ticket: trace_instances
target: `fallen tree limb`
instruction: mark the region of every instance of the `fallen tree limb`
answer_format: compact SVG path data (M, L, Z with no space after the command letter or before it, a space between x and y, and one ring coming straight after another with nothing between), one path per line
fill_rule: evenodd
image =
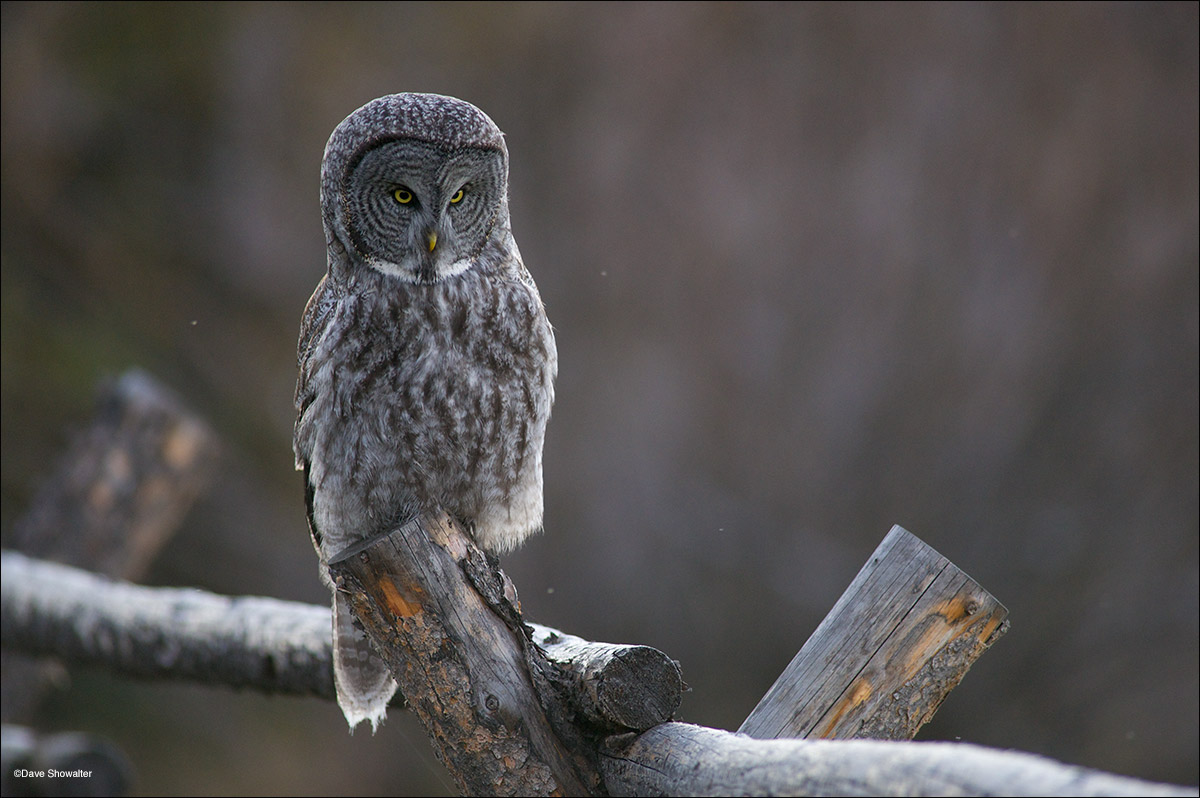
M251 597L229 598L195 590L136 586L11 552L0 555L0 629L3 645L144 678L184 678L200 682L332 699L329 607ZM667 722L641 734L615 735L597 743L597 759L605 790L615 795L890 794L1137 795L1197 795L1196 789L1157 784L1067 765L1029 754L994 750L966 744L847 741L757 740L723 731ZM546 627L533 626L534 640L562 634ZM132 615L137 618L134 631L125 625ZM220 651L223 662L207 661Z
M35 655L52 655L70 664L100 667L125 676L148 679L170 679L334 700L331 659L331 621L329 607L257 597L228 597L194 589L145 587L111 579L86 571L5 551L0 556L0 632L4 648ZM539 624L529 624L533 640L563 669L576 674L581 711L595 724L610 728L644 729L670 719L678 704L682 688L677 665L656 648L586 641Z
M127 579L139 579L214 474L220 449L214 433L169 390L146 373L134 370L100 386L91 423L74 435L70 447L57 462L54 473L42 483L26 513L14 524L9 547L33 556Z
M27 555L78 566L114 577L138 579L174 532L186 512L210 480L220 455L217 437L202 420L184 406L172 392L143 371L131 370L114 380L107 380L100 386L90 424L73 435L69 450L59 459L51 476L43 481L26 512L15 522L8 546ZM35 664L5 652L0 653L4 678L0 713L6 722L28 718L44 689L46 673Z
M183 680L263 691L334 699L331 659L331 624L329 608L259 597L229 597L187 588L150 588L116 580L64 565L32 559L16 552L4 551L0 563L0 626L4 646L35 655L54 655L67 663L104 667L113 672L137 678Z
M575 707L591 725L611 731L624 729L644 730L672 719L686 687L682 680L679 665L657 649L648 646L611 644L590 641L536 624L528 624L532 633L532 639L551 659L573 675L581 689L571 692Z
M616 740L604 754L601 767L609 793L615 796L709 795L714 796L788 795L911 795L1108 796L1127 795L1195 796L1197 790L1152 783L1065 764L1026 753L996 750L964 743L925 743L859 740L761 740L714 729L669 722L630 739Z

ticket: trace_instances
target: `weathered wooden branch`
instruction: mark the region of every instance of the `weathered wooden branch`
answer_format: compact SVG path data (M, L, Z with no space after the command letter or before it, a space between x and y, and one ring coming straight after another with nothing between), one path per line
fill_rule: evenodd
M192 589L143 587L59 564L31 559L17 552L4 551L0 560L0 639L5 647L35 655L54 655L68 664L100 666L129 677L178 679L258 689L265 692L317 696L331 700L335 699L331 661L331 622L329 608L259 597L227 597Z
M218 451L217 437L168 390L142 371L131 371L101 387L91 424L77 435L52 474L39 489L26 513L15 523L9 548L40 558L82 567L116 577L138 580L213 474Z
M523 622L512 582L447 517L421 519L357 547L330 569L405 690L462 791L477 794L714 794L887 792L1138 793L1189 794L1185 791L1068 767L1029 756L961 746L812 748L840 743L765 742L670 722L683 687L677 664L653 648L595 643ZM1006 629L1004 607L935 552L896 527L742 728L755 736L911 736L931 715L978 655ZM9 552L3 555L1 625L5 649L54 654L70 662L98 664L141 678L176 678L333 699L328 609L268 599L222 597L191 590L139 587ZM125 376L101 402L97 423L80 439L15 533L14 541L34 552L116 573L137 573L169 533L210 469L215 446L206 430L146 377Z
M248 597L233 599L191 590L131 586L56 564L35 561L7 551L0 559L0 628L4 645L41 653L58 653L68 660L142 677L187 678L211 684L227 683L256 689L333 697L329 668L330 624L328 607ZM604 789L615 795L897 794L1132 795L1197 795L1197 789L1150 783L1066 765L1028 754L997 751L964 744L802 740L757 740L738 734L669 722L641 734L613 735L595 744ZM280 651L308 651L324 665L287 670L302 659ZM130 612L138 617L139 635L122 628L118 620ZM197 630L209 625L222 645L210 645ZM547 628L533 626L534 640L563 634ZM196 664L219 649L226 663ZM613 650L600 642L597 650Z
M912 739L976 660L1008 628L1007 609L977 583L932 548L899 526L894 526L824 620L737 731L755 738Z
M683 795L737 796L766 795L865 795L1150 796L1196 796L1196 789L1157 784L1063 764L1039 756L960 743L842 740L754 739L742 735L680 723L670 723L622 740L615 739L601 761L606 785L611 795L648 796Z
M622 645L594 642L535 624L527 624L532 632L532 639L553 661L571 674L578 687L570 690L568 699L585 719L599 729L614 732L626 730L645 730L672 719L680 704L685 685L682 679L679 664L657 649L642 645Z
M366 541L329 564L335 584L349 595L351 608L387 664L463 795L593 795L600 790L600 776L576 727L566 721L573 715L557 691L556 670L529 640L521 620L514 587L493 561L488 560L460 527L445 515L417 518L392 532Z
M94 666L134 678L183 680L284 694L335 700L331 663L331 621L329 607L258 597L227 597L200 590L138 586L59 564L29 558L17 552L0 552L0 638L5 648L33 655L52 655L71 665ZM654 648L586 641L539 624L529 624L533 638L564 671L576 674L577 686L571 689L581 704L594 705L591 721L603 727L644 729L670 719L682 688L675 663ZM663 696L675 696L675 704L661 700Z
M131 371L100 387L91 424L77 434L51 476L41 485L26 513L15 523L8 546L32 556L83 567L115 577L135 579L143 575L149 563L172 534L213 473L219 449L215 435L168 390L142 371ZM7 721L27 716L43 690L40 665L3 652L3 693L0 714Z
M593 643L523 621L513 584L453 521L444 516L424 517L356 546L331 565L331 573L425 725L436 750L464 793L666 795L844 794L1197 795L1196 789L1149 783L1064 765L1035 756L960 744L782 739L769 740L670 722L684 687L677 663L652 648ZM1007 629L1004 606L937 553L897 526L741 728L754 737L911 737L931 716L978 656ZM6 658L6 698L12 694L10 650L47 654L144 678L175 678L332 699L329 609L262 598L228 598L191 590L141 587L5 551L0 576L0 627ZM172 530L211 470L217 446L206 428L144 374L125 375L101 401L97 423L81 437L13 534L13 543L27 552L115 574L138 574ZM18 752L14 727L5 727L5 772ZM90 754L70 735L69 753ZM23 747L27 758L57 746Z

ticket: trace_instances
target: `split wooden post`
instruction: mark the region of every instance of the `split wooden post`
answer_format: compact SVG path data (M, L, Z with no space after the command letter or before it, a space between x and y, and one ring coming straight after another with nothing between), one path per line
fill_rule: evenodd
M82 654L93 665L153 678L170 677L175 666L208 683L332 696L328 608L252 597L226 597L168 588L149 588L114 582L64 566L37 562L7 551L0 580L3 644L45 654L57 649L74 662L81 643L89 651ZM1197 796L1197 789L1142 781L1055 762L1045 757L960 743L902 743L864 740L766 740L680 723L661 723L640 734L613 734L595 742L606 795L764 795L965 794L1045 796L1066 795ZM201 676L188 654L166 663L180 651L169 638L183 631L193 649L204 646L200 629L179 630L184 614L210 628L225 648L221 665ZM264 626L247 616L267 617L271 633L286 650L322 648L325 667L319 679L309 666L278 674L280 649L263 641ZM584 641L584 660L598 664L614 646ZM548 640L551 651L578 661L579 644L564 638L565 649ZM567 637L553 630L534 628L534 638ZM117 627L131 615L127 603L139 605L132 614L138 616L126 630ZM73 594L64 604L56 599L62 593ZM273 656L264 668L261 655ZM629 658L613 652L613 661ZM605 667L600 678L613 676ZM481 755L495 757L494 748Z
M1008 629L1007 609L981 586L929 546L899 526L895 525L827 616L738 730L759 739L790 737L838 739L861 738L911 740L979 656Z
M602 780L592 752L577 739L567 706L558 702L549 661L537 653L521 621L514 585L446 514L425 514L386 534L377 536L351 548L329 564L336 585L347 594L352 610L388 666L463 795L587 795L600 793Z

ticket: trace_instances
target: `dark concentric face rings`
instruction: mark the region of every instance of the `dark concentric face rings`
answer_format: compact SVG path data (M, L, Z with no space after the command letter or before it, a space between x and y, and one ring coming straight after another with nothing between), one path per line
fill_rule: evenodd
M422 281L441 279L466 268L464 263L477 254L486 240L504 198L505 161L502 151L478 147L447 148L417 139L401 138L370 145L350 167L343 189L344 225L357 251L376 268Z

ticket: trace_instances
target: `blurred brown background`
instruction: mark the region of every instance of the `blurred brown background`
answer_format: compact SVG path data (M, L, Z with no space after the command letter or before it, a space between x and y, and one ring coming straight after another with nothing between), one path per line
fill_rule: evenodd
M557 329L562 372L546 450L547 532L504 560L530 618L596 639L653 644L680 660L689 684L684 720L736 729L894 522L905 525L979 580L1011 609L1012 629L951 696L921 739L958 739L1031 751L1124 774L1191 784L1198 782L1198 4L1047 5L335 4L3 4L2 516L6 533L89 410L97 380L140 365L175 388L220 431L229 449L223 475L158 561L151 582L323 602L290 449L295 340L302 306L325 268L317 179L324 141L343 116L373 97L405 89L453 94L480 105L509 135L513 229ZM415 720L396 712L379 734L350 736L333 704L175 685L131 683L84 670L44 706L42 729L85 729L114 738L134 761L143 794L421 794L449 789Z

